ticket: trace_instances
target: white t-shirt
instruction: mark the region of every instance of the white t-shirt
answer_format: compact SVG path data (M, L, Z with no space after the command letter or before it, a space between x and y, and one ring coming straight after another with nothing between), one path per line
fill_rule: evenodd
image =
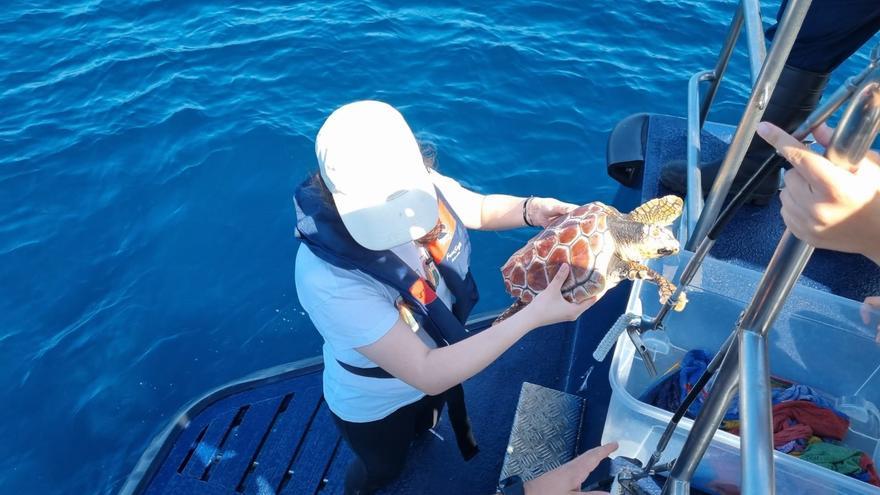
M353 366L367 368L378 366L355 349L377 342L392 328L399 316L395 303L399 295L396 290L360 271L341 269L317 257L305 244L301 244L297 253L295 269L295 284L301 305L324 340L323 351L324 364L323 389L327 405L338 417L351 422L368 422L383 418L398 409L422 398L424 393L398 379L362 377L349 372L340 366L336 359ZM454 211L467 223L474 224L465 218L478 220L481 210L481 196L463 188L458 182L432 171L432 178ZM424 276L418 247L413 242L392 249L404 262ZM437 289L438 297L451 308L453 296L442 280ZM430 347L436 346L422 328L415 333Z

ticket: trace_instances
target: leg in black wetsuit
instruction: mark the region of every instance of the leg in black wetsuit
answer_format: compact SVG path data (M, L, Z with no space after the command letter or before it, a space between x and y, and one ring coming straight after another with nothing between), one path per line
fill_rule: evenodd
M356 423L345 421L334 415L333 416L342 433L344 439L357 456L349 467L346 477L345 488L345 495L369 495L397 478L402 471L411 442L420 434L432 427L441 413L444 403L443 396L426 396L415 403L402 407L383 419L365 423Z

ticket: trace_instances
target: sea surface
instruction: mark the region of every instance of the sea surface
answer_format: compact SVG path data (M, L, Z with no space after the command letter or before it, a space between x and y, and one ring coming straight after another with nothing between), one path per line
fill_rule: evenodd
M209 389L253 371L318 354L321 342L299 305L292 281L295 252L293 190L316 167L312 141L324 118L337 106L358 99L380 99L399 107L420 139L436 143L440 170L479 192L551 196L572 202L613 201L618 188L604 173L607 132L625 115L642 111L683 115L689 74L712 66L736 3L732 0L641 0L460 2L314 1L280 2L14 0L0 11L0 494L109 494L117 490L147 444L186 402ZM524 231L475 234L473 268L484 295L478 311L509 305L497 268L531 233ZM735 124L750 87L741 45L710 118ZM864 51L840 70L835 82L865 62ZM763 8L769 26L778 3Z

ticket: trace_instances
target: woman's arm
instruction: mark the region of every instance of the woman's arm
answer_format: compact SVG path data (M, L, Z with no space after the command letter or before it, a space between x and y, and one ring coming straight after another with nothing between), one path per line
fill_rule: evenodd
M524 198L505 195L493 195L484 196L481 211L481 225L480 230L507 230L527 225L526 220L533 226L540 227L545 227L556 217L577 207L576 205L562 202L553 198L544 198L538 197Z
M533 226L546 227L554 218L575 208L576 205L562 202L552 198L543 198L537 197L527 198L498 194L483 195L465 188L456 181L435 171L431 173L436 184L446 197L467 228L478 230L506 230L526 226L523 207L528 202L525 216Z
M599 296L579 304L571 303L562 298L560 288L569 271L567 267L560 270L545 290L522 310L494 326L452 345L434 349L427 347L413 332L408 325L399 319L384 336L372 344L356 349L369 359L396 377L429 395L437 395L475 375L489 365L516 342L534 328L561 321L572 321L593 304Z

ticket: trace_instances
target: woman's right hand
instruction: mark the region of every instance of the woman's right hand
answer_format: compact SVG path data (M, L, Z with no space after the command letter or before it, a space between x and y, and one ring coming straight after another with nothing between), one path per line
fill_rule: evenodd
M573 303L566 300L562 295L561 288L570 271L570 266L566 264L561 266L546 288L535 297L521 312L527 312L534 323L535 327L566 321L574 321L585 311L591 307L605 293L603 292L580 303Z

